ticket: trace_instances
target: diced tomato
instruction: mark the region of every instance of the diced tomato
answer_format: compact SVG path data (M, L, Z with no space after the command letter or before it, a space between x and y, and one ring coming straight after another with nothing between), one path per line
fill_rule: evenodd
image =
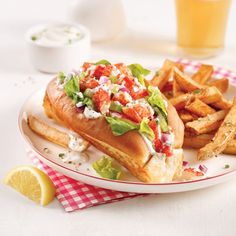
M110 65L105 65L107 66L102 65L98 65L95 70L93 74L93 75L96 79L100 79L101 76L105 76L109 77L111 73L112 69L112 66Z
M166 154L167 157L169 157L173 155L172 148L169 146L166 145L162 147L162 152Z
M123 74L127 76L129 75L129 70L125 64L123 63L118 63L114 65L116 66L116 68L120 70L121 74Z
M108 94L109 93L103 90L104 89L100 89L93 95L92 99L96 108L96 110L102 113L104 113L109 109L110 103L110 95Z
M145 97L148 96L148 91L145 89L143 89L137 92L134 92L132 89L131 94L131 95L134 100L140 99Z
M133 80L126 76L123 80L124 80L125 84L125 87L130 91L132 91L133 90L134 82Z
M154 141L155 149L157 152L161 151L162 145L162 144L159 138L158 128L157 124L155 120L151 120L149 123L150 128L153 130L155 137Z
M128 102L129 104L129 101L126 97L124 93L125 92L120 92L116 94L115 95L112 100L114 101L118 101L123 105L125 106Z
M84 71L88 71L86 70L93 64L91 63L85 62L82 67L83 67Z
M88 79L85 79L81 81L80 82L80 88L83 92L86 88L88 88L92 89L98 86L99 84L97 80L92 78Z
M146 117L148 118L151 117L152 114L151 114L150 110L146 107L142 106L139 104L135 104L133 107L133 108L139 115L142 119Z
M143 120L142 119L139 115L136 110L130 107L124 107L122 110L123 113L131 120L135 122L139 123Z

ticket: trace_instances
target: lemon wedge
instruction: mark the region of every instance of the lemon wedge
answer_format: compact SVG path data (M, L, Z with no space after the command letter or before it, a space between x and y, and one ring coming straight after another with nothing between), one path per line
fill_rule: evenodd
M35 167L31 166L21 166L15 168L8 173L4 180L4 183L9 186L10 186L22 194L35 202L40 204L40 205L44 206L51 202L54 198L55 194L55 188L52 182L48 176L43 172Z

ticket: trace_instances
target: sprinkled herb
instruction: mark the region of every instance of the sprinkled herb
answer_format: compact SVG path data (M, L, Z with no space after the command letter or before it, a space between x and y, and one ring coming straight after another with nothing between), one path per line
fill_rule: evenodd
M70 38L68 41L68 44L71 44L72 42L72 40Z
M50 150L47 148L45 148L43 149L45 153L50 153Z
M159 71L156 71L155 74L155 76L159 76Z
M37 39L37 37L36 36L32 36L31 39L32 41L36 41Z
M224 167L226 169L230 168L230 165L229 164L225 164Z
M87 167L87 171L90 171L89 167L88 169Z
M202 91L198 89L193 92L194 94L198 94Z
M65 155L65 153L60 153L57 155L61 158L63 158Z

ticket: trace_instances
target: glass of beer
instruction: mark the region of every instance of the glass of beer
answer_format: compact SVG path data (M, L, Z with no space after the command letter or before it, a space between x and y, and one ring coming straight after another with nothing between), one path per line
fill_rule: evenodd
M176 0L177 31L177 41L178 45L183 52L191 55L195 57L207 57L214 56L218 54L223 50L224 44L227 21L231 0Z

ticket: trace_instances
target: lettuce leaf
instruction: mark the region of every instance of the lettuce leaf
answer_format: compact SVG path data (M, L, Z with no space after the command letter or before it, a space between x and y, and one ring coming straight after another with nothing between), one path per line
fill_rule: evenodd
M116 103L112 101L110 105L110 110L112 111L121 112L123 107L122 105L116 104Z
M150 70L144 68L139 64L130 64L132 65L128 65L128 67L131 71L132 75L137 78L139 82L143 85L145 85L144 78L143 76L145 76L149 74L150 72Z
M101 159L93 163L92 166L97 173L102 177L105 178L112 179L116 180L120 178L121 172L120 170L113 167L112 164L112 160L109 158L105 156L104 155Z
M63 84L66 77L64 73L63 72L59 72L57 75L57 77L59 80L60 84Z
M99 64L106 65L110 65L112 64L108 61L104 59L101 60L95 63L95 65L101 65Z
M158 115L158 122L160 125L162 132L166 132L170 130L169 129L167 121L165 117L165 115L163 115L161 111L156 107L154 109Z
M140 127L139 131L143 134L147 136L149 136L147 137L151 140L154 140L155 135L153 131L148 124L149 120L148 118L144 118L141 123L140 126Z
M149 104L153 107L157 107L159 112L158 115L160 112L167 122L167 112L164 101L163 102L163 97L162 97L160 92L158 88L150 86L148 88L149 95L148 100Z
M71 75L71 77L64 86L64 90L68 97L69 96L74 102L78 102L79 99L77 94L80 90L78 80L79 80L78 76L74 75Z
M106 117L107 122L110 124L112 131L115 136L119 136L122 135L127 132L133 130L137 130L139 129L139 125L137 125L130 121L118 118L119 117Z
M82 103L88 107L93 108L94 107L92 99L88 97L85 97L82 101Z

